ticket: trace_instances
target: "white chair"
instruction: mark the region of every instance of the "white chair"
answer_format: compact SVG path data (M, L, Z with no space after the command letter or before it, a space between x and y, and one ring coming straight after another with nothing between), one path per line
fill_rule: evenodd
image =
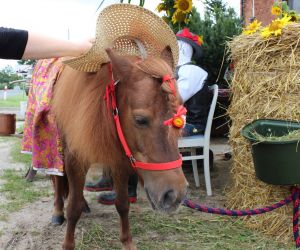
M192 160L192 164L194 176L196 187L200 186L199 176L197 166L197 159L204 159L204 172L207 195L210 196L212 195L211 183L210 176L209 157L210 139L212 122L216 105L218 94L218 85L214 84L210 88L213 92L213 96L208 115L207 122L205 130L204 135L198 135L183 137L179 138L178 145L180 152L189 152L191 156L183 156L182 159L183 161L188 160ZM203 154L199 155L196 154L196 148L203 148Z

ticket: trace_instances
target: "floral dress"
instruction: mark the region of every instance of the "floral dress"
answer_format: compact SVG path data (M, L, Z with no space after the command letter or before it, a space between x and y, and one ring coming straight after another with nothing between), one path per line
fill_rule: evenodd
M32 154L32 165L35 170L43 171L47 174L56 175L64 175L64 170L62 148L59 131L53 113L51 113L51 103L53 92L53 88L57 78L63 67L61 59L47 59L38 61L34 69L29 90L27 108L25 117L24 132L22 144L22 153L28 153Z

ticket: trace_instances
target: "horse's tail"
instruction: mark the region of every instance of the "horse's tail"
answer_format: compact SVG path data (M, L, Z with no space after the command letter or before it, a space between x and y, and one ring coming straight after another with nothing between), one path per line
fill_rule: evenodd
M56 176L52 175L50 176L53 186L54 191L55 189L56 184L57 186L57 180L58 182L57 178L61 178L60 181L60 186L61 184L60 190L60 194L65 200L68 196L69 192L68 180L66 174L63 176Z

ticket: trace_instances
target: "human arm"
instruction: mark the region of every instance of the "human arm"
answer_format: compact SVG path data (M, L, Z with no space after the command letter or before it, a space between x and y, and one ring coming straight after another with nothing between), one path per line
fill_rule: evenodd
M21 59L25 49L28 38L28 32L24 30L12 29L8 28L0 27L0 58L3 59Z
M0 27L0 58L5 59L40 59L61 57L68 56L76 57L81 55L87 52L92 46L92 42L88 40L77 42L55 38L36 33L30 31L14 29Z
M178 72L178 81L177 79L178 91L184 103L200 90L202 89L204 82L209 74L206 71L199 67L194 65L183 65L185 66L181 66Z
M92 46L92 42L88 40L80 41L78 42L60 39L56 39L56 38L32 32L29 31L27 44L23 55L21 59L40 59L70 56L75 57L80 56L87 52Z

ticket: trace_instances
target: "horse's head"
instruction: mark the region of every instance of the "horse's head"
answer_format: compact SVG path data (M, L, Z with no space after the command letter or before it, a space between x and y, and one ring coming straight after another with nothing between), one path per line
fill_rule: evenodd
M168 49L164 50L161 58L149 58L142 60L135 57L127 57L121 56L108 49L107 52L112 64L114 79L120 81L116 87L117 103L122 129L128 145L136 161L144 163L151 163L157 170L148 170L137 168L137 172L143 180L143 184L149 200L153 208L161 211L168 212L174 211L179 205L186 194L187 182L181 168L180 154L178 148L178 138L180 135L180 129L165 125L164 121L168 120L174 116L181 101L175 84L174 88L162 80L164 76L172 76L172 71L170 66L172 63L170 53ZM163 168L170 163L171 167Z

